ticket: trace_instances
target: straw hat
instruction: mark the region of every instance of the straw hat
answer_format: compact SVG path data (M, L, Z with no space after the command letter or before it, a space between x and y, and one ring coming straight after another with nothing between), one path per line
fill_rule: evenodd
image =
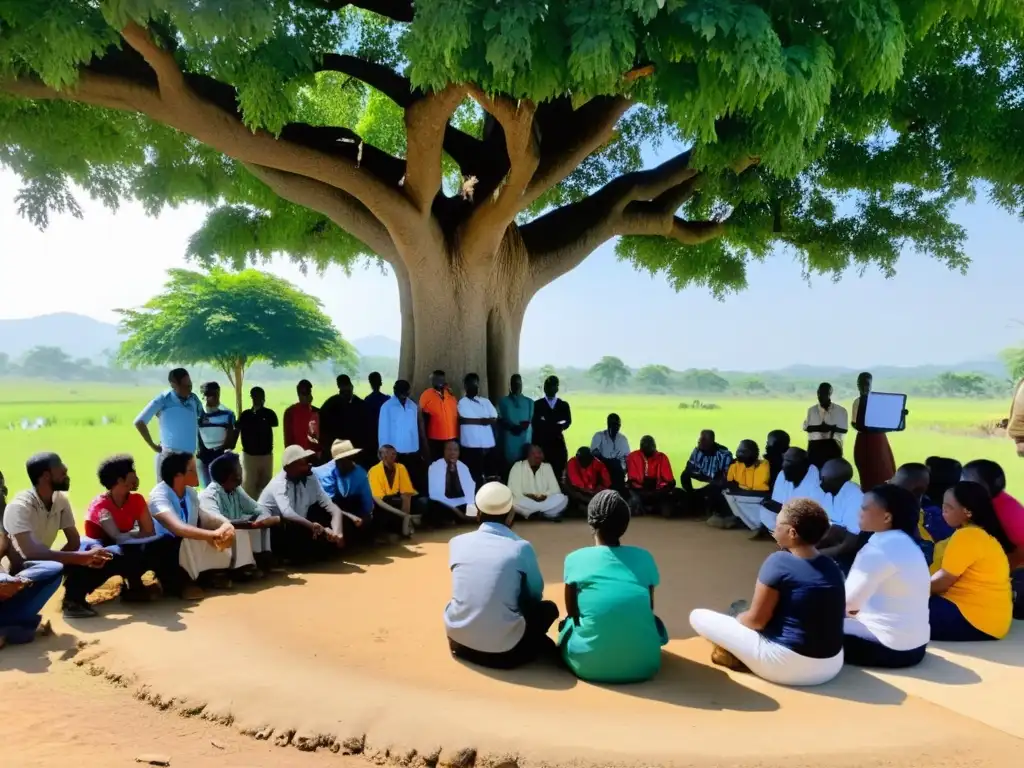
M331 448L331 453L332 459L337 460L350 457L358 454L362 449L356 448L350 440L335 440Z
M498 482L488 482L477 491L475 498L475 504L468 505L465 513L467 517L474 518L480 515L499 517L505 516L511 511L513 504L513 494L507 486Z
M282 458L282 467L286 467L303 459L316 456L315 452L304 448L298 445L290 445L285 448Z

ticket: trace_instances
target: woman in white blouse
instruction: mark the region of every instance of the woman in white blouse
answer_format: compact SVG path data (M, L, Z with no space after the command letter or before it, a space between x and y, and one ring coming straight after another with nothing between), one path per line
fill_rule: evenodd
M920 506L912 493L896 485L881 485L865 494L860 515L861 530L872 534L856 557L846 582L846 604L848 616L844 628L844 650L846 662L854 665L887 668L902 668L916 665L923 660L930 637L929 615L930 575L926 560L913 535L918 525Z

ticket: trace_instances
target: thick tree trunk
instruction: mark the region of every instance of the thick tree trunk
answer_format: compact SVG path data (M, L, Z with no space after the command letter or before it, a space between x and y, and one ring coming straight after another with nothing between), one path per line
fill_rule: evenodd
M416 264L415 269L397 268L403 329L399 373L410 381L416 393L429 386L431 373L438 369L444 370L451 385L460 393L462 377L471 372L480 375L482 393L496 400L506 392L509 378L518 368L519 340L525 308L532 294L527 256L515 228L510 228L496 254L471 258L452 247L431 245L427 241L417 245L413 252L404 254L406 264Z

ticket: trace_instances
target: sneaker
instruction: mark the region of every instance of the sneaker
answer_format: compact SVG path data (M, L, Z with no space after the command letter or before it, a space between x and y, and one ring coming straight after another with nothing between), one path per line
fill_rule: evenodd
M749 672L749 670L737 657L722 647L715 645L711 654L711 660L713 664L738 672Z
M65 600L62 607L62 611L64 619L78 619L94 617L98 614L92 607L84 603L80 603L73 601Z

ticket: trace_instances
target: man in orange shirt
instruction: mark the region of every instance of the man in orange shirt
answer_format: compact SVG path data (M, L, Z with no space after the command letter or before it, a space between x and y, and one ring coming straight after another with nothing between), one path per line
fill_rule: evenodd
M459 433L458 416L458 402L451 390L447 385L445 371L435 370L431 378L431 388L424 391L419 400L420 410L426 424L426 431L429 450L433 461L443 457L445 444L452 441L458 442Z
M633 451L627 458L627 485L631 497L630 502L635 514L660 514L664 517L670 517L676 505L676 484L669 458L665 454L658 451L653 437L648 434L641 438L639 450Z
M606 465L602 461L595 459L590 449L586 447L581 447L573 458L567 463L565 488L570 500L570 512L579 512L586 513L589 504L594 495L600 491L611 488L611 477Z
M302 379L296 387L298 402L287 408L283 415L284 446L297 445L307 450L311 450L320 453L319 432L319 409L312 405L313 400L312 385L308 380Z

